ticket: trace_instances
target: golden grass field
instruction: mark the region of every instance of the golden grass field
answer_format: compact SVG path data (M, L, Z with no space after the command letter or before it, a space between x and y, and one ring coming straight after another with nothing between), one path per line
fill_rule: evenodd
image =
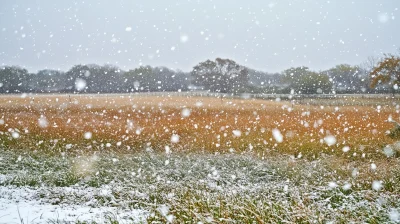
M400 146L396 139L389 138L386 133L395 127L388 119L400 121L398 100L393 98L371 99L349 98L336 100L328 99L305 100L301 102L251 99L171 96L151 96L143 94L103 95L60 95L0 95L0 198L9 204L18 203L7 199L14 195L21 195L20 190L27 186L32 195L28 200L35 201L40 195L40 203L60 204L64 206L89 204L94 208L112 207L128 212L127 218L136 214L131 210L142 209L146 223L166 223L173 219L175 223L343 223L353 222L384 223L399 221L400 165L398 155L389 157L384 147L398 150ZM118 216L108 216L109 223L117 223Z
M334 106L302 105L295 102L248 99L208 98L197 97L125 95L58 95L44 95L12 96L4 95L0 97L0 117L4 122L0 127L2 144L10 148L28 148L32 150L46 148L62 150L65 145L69 145L70 150L99 150L104 149L123 150L148 150L163 151L167 147L174 151L227 152L253 152L261 157L275 152L292 155L314 156L322 153L342 155L346 157L369 157L381 154L382 148L387 144L391 144L396 141L386 136L386 132L393 128L393 123L386 122L389 117L400 121L399 110L396 100L379 100L376 105L360 106L340 106L330 102ZM272 129L278 129L283 136L283 142L278 143L272 134ZM334 145L328 146L324 140L325 136L333 136L337 139ZM173 135L179 135L179 142L170 142ZM83 138L86 132L90 132L93 136L89 139ZM19 132L19 138L12 138L13 132ZM341 149L346 146L351 147L347 153ZM46 123L40 127L39 122L40 117Z

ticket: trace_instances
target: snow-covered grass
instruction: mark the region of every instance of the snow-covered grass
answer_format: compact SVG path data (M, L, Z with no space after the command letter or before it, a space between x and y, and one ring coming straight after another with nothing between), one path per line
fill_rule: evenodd
M41 188L18 187L10 186L0 186L0 223L5 223L9 224L14 223L65 223L88 222L102 223L116 221L123 223L138 222L145 222L147 215L147 211L136 209L123 210L116 207L109 207L103 206L95 207L78 203L58 204L54 202L48 201L46 197L37 197L47 191L50 193L49 189ZM91 189L83 188L61 188L56 191L74 191L78 192L82 195L90 194Z
M314 160L300 159L282 155L262 159L250 154L170 153L147 152L145 151L129 154L110 151L104 152L50 154L42 152L7 150L0 150L0 214L1 220L20 222L21 217L25 223L71 221L137 223L142 219L146 222L229 222L247 223L255 221L260 223L279 222L350 222L348 221L377 223L399 221L400 203L400 165L398 159L393 158L376 161L372 170L370 161L357 161L326 155Z

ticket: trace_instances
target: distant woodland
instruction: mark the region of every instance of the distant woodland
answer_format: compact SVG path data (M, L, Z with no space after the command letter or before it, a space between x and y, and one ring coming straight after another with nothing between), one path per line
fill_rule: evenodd
M17 66L4 66L0 68L0 93L12 94L23 93L116 93L194 91L204 91L237 94L244 93L264 93L319 94L352 93L397 93L400 76L400 57L395 55L386 55L380 59L372 58L362 65L356 66L341 64L324 71L314 71L305 66L288 68L280 73L270 73L256 70L240 65L233 60L218 58L214 60L207 60L194 66L192 71L188 72L161 67L143 66L125 71L113 65L98 65L94 64L82 65L75 65L67 71L54 70L48 69L41 70L36 73L30 73L27 69Z

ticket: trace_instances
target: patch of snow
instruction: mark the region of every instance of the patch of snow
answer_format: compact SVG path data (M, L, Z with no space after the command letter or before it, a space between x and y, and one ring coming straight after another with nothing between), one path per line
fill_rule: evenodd
M138 209L129 210L129 211L116 208L117 207L99 207L93 208L86 205L76 205L64 204L56 205L36 199L37 190L24 187L22 188L0 186L0 223L31 223L35 224L39 223L60 222L65 223L82 221L86 221L100 223L105 223L109 218L117 220L121 223L130 222L138 223L145 222L147 214L146 211Z
M396 222L400 222L400 215L399 211L398 211L394 209L392 209L389 213L389 217L391 221Z

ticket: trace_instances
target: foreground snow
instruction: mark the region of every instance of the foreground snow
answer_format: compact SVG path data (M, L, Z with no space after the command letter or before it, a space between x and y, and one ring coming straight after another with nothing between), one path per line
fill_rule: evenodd
M39 190L26 187L19 188L15 187L6 187L0 186L0 223L5 223L9 224L14 223L37 223L60 222L65 223L81 221L93 221L97 223L103 223L107 220L116 220L122 223L132 223L144 222L147 214L146 211L138 209L130 210L124 210L113 207L98 207L94 208L87 205L65 204L56 205L44 200L38 199ZM71 188L64 188L67 190Z
M225 154L219 155L140 152L128 154L120 154L109 152L86 154L68 154L61 156L37 152L0 150L0 223L74 223L78 221L84 221L100 223L115 221L122 223L164 223L168 222L181 223L202 222L252 223L256 220L262 220L266 223L271 223L284 221L292 223L322 223L361 222L395 223L400 221L399 181L400 162L397 158L376 160L372 169L369 161L353 161L326 155L310 160L297 158L290 156L274 156L266 158L259 158L249 155Z

